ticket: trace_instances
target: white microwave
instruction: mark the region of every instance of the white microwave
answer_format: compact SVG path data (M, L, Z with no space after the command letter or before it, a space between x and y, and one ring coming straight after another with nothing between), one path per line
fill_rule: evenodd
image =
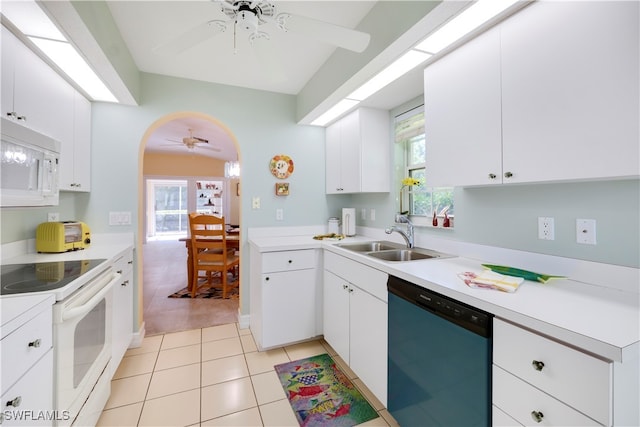
M0 206L39 206L58 205L59 195L58 171L59 163L60 142L50 137L5 118L1 118L0 189Z

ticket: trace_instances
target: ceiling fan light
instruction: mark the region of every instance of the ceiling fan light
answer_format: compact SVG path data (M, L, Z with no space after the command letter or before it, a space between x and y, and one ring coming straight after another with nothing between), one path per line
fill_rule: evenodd
M258 18L256 14L249 11L243 10L238 13L236 21L236 25L239 25L242 29L251 33L256 32L259 24Z

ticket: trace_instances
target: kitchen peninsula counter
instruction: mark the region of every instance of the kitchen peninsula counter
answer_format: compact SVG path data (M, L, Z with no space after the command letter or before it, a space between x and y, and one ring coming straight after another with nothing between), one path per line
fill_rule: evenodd
M249 243L259 252L322 248L389 274L403 279L491 313L498 317L581 349L602 359L620 362L638 358L640 354L640 295L636 292L620 290L628 285L614 282L633 280L638 269L620 268L620 275L612 275L608 283L587 283L569 278L552 279L545 284L526 280L513 294L491 290L470 288L457 275L466 271L483 271L482 263L488 262L495 263L494 259L490 260L480 260L459 256L451 258L420 260L405 262L387 262L356 252L341 248L340 243L379 240L393 240L391 236L379 238L361 236L342 240L314 240L312 235L274 237L262 236L250 239ZM565 261L552 256L554 269ZM598 263L590 263L589 269L598 270ZM602 265L608 275L612 266ZM528 267L511 262L512 266L522 268ZM560 274L554 271L538 271L550 274ZM437 247L429 247L436 250L447 251ZM594 274L595 278L605 274Z

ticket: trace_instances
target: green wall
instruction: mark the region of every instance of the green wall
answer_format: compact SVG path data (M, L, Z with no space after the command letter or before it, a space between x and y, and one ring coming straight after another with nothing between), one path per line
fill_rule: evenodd
M33 238L37 224L46 220L46 212L60 212L62 219L85 220L96 233L137 231L138 183L140 145L144 134L154 122L171 113L188 111L205 113L225 124L237 138L242 164L241 222L243 227L299 226L325 224L329 216L339 215L341 207L376 209L376 220L361 221L358 213L358 224L383 229L391 224L396 203L395 193L362 195L325 195L324 152L324 128L296 125L296 102L293 96L146 74L141 75L141 105L136 107L104 103L94 103L92 117L92 193L61 193L60 206L53 208L2 208L2 243ZM631 180L455 189L456 212L455 230L419 228L419 241L428 241L429 235L473 243L634 267L640 267L639 180ZM269 173L268 162L275 154L287 154L295 161L295 171L289 179L291 196L275 197L274 186L278 180ZM597 245L579 245L575 243L575 218L597 219ZM556 240L547 242L537 239L537 216L555 217ZM132 211L134 224L125 227L108 225L108 211ZM393 175L402 177L398 147L389 148L395 157ZM393 116L420 103L418 98L390 112ZM261 197L261 209L251 210L252 197ZM275 208L284 208L284 221L275 221ZM241 311L246 314L249 310L249 299L243 297ZM248 278L248 263L243 263L243 274Z

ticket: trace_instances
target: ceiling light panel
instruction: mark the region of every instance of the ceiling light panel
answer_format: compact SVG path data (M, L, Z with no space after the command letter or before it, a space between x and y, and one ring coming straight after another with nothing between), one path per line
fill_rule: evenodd
M421 63L427 60L432 55L427 53L414 50L410 50L380 72L347 97L347 98L362 101L397 79L411 70Z
M61 33L41 8L34 1L2 1L0 6L2 14L26 36L33 36L55 40L66 40L65 36Z
M311 121L311 125L324 126L329 123L333 120L357 105L359 101L351 99L343 99L330 109L312 122Z
M115 97L93 71L70 43L33 37L28 38L52 61L66 74L81 87L83 88L92 99L96 101L117 102Z
M519 0L478 0L474 4L426 38L423 42L419 43L415 48L416 49L434 54L440 51L453 43L491 19L517 2Z

